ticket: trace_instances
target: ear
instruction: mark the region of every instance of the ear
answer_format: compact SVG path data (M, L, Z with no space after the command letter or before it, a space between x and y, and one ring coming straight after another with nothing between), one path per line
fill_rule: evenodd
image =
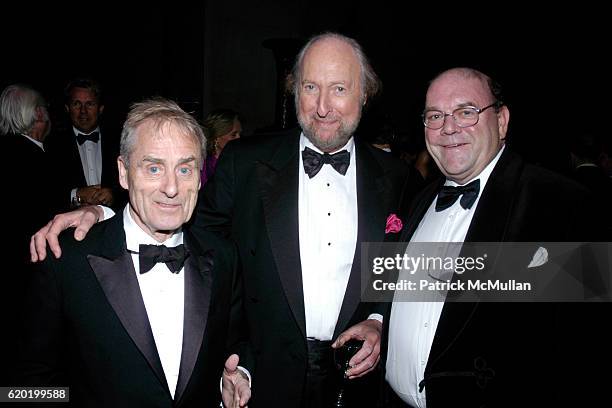
M499 112L497 113L498 121L498 129L500 140L505 140L508 128L510 116L509 110L505 104L499 108Z
M125 190L129 190L128 175L128 170L125 162L122 157L122 156L117 157L117 162L119 174L119 180L121 187L125 189Z

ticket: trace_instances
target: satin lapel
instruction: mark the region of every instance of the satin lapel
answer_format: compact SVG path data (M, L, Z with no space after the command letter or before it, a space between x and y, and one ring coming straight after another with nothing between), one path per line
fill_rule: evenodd
M185 390L195 366L203 341L210 306L212 282L213 250L209 250L202 255L189 256L185 265L185 274L184 321L182 351L179 375L174 400L179 401Z
M409 242L425 214L432 202L435 198L440 187L444 182L444 178L431 183L423 189L423 190L415 199L405 220L405 224L406 224L402 230L399 242Z
M507 234L511 212L513 205L513 199L523 165L522 160L507 149L500 158L484 188L464 242L503 242ZM457 303L449 302L444 305L431 349L428 367L433 364L439 359L459 336L479 306L479 303ZM462 250L461 256L468 255Z
M97 278L110 304L127 332L146 359L162 385L169 392L164 372L159 358L154 339L130 254L126 251L116 259L112 260L93 255L88 255L87 259Z
M79 175L79 185L85 185L87 184L85 176L83 169L79 151L78 147L73 130L70 128L67 133L67 135L70 139L69 138L68 143L70 154L70 164L68 170L74 173Z
M512 210L521 174L524 165L522 159L506 148L494 169L483 191L466 237L466 242L498 242L507 241L507 233L514 227L510 223Z
M385 170L368 149L366 145L356 141L355 145L356 155L356 175L358 222L357 243L349 279L333 337L334 339L343 331L359 305L361 292L361 244L367 242L382 242L385 237L385 230L387 210L392 207L390 201L390 193L392 188L389 177L385 177Z
M298 167L299 159L298 155L299 135L288 135L281 143L269 162L256 162L257 175L263 206L264 218L276 267L289 304L297 323L301 330L304 337L306 337L306 330L299 242L299 234L298 193L299 181Z

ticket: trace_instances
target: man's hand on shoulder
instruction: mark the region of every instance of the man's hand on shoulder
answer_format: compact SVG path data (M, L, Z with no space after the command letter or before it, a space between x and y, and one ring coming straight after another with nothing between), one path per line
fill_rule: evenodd
M46 256L46 247L48 243L51 250L56 258L60 258L61 254L61 250L58 239L59 234L64 230L71 227L76 227L74 234L76 240L81 241L94 224L105 215L103 211L99 206L85 206L73 211L56 215L51 221L37 232L31 237L30 246L31 262L43 261Z

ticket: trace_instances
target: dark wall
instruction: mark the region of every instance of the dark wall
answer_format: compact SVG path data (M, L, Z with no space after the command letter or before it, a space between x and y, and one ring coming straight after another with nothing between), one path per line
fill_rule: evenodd
M61 88L66 79L79 72L90 72L104 81L109 99L107 109L121 115L131 101L157 94L174 98L201 117L213 108L230 106L242 114L247 133L274 125L277 118L277 64L272 50L263 45L267 39L290 39L299 44L312 34L330 30L346 33L361 42L384 83L383 96L374 101L366 117L383 117L390 121L398 133L422 142L420 118L427 81L442 69L462 64L477 67L497 78L505 85L507 102L511 109L511 141L534 161L553 158L572 134L584 131L588 127L597 132L607 131L596 118L607 116L606 98L608 90L608 29L604 14L584 3L566 8L557 6L544 9L506 4L495 6L486 2L463 4L414 4L378 1L263 0L259 1L213 0L197 2L143 3L140 7L133 2L85 4L79 3L73 8L65 4L2 6L4 43L2 86L15 81L29 82L43 90L56 105L61 105Z

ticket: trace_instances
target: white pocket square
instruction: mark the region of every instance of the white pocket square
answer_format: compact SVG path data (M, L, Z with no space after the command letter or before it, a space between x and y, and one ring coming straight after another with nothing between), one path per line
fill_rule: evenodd
M531 261L528 266L528 268L531 268L538 267L548 262L548 252L545 248L541 247L540 246L534 254Z

